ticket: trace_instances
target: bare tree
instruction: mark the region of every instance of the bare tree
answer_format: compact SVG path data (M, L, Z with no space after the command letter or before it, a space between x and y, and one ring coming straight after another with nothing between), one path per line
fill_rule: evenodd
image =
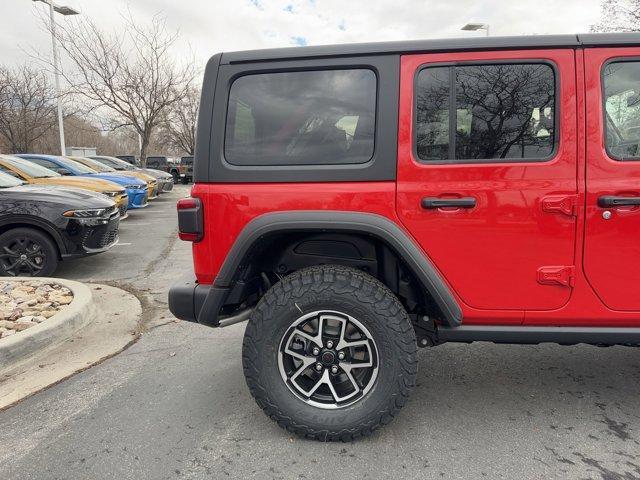
M3 139L7 149L12 153L33 151L36 142L54 128L57 122L56 111L56 94L43 71L24 66L13 70L0 67L0 135Z
M629 32L640 31L640 0L602 0L601 7L601 19L599 23L591 26L591 31L596 32Z
M142 27L130 17L126 18L118 34L110 34L103 31L93 22L85 18L57 25L56 32L61 47L73 68L66 68L62 75L70 86L70 91L78 97L85 99L92 108L110 111L108 128L114 130L125 127L133 128L141 139L140 159L144 166L151 137L173 104L185 97L194 75L193 62L180 66L174 61L170 52L177 39L177 33L167 32L165 19L156 15L148 27Z
M188 89L183 97L177 102L173 104L169 110L161 129L160 138L171 149L178 153L185 153L193 156L195 148L195 136L200 95L200 90L192 86Z

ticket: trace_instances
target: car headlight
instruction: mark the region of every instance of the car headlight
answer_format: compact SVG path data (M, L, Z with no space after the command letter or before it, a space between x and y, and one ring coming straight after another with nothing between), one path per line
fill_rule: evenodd
M114 191L109 191L105 192L101 192L108 197L113 198L117 196L120 192Z
M142 185L128 185L124 187L127 189L139 189L143 187Z
M110 209L106 208L100 208L98 209L84 209L70 210L63 213L63 216L67 217L78 218L95 218L105 216Z

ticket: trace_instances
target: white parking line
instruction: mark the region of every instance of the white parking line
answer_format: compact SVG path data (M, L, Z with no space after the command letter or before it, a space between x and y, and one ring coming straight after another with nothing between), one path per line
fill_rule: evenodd
M115 246L125 246L132 245L132 243L121 243L119 242L114 245Z

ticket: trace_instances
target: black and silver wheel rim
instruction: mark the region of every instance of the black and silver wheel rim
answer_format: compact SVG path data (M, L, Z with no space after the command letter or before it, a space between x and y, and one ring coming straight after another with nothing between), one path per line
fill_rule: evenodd
M25 236L22 236L5 241L0 247L0 269L4 275L13 276L18 276L22 275L29 276L34 276L39 274L44 266L46 261L46 254L41 244L29 237Z
M375 383L379 368L377 347L372 335L366 327L356 319L346 314L335 311L317 311L300 316L282 336L278 352L278 364L281 377L291 392L308 404L325 409L335 409L349 406L365 397Z

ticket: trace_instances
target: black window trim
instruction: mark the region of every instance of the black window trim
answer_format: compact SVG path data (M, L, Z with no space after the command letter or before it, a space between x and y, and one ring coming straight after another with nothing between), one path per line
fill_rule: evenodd
M207 144L197 148L194 162L197 180L213 183L245 183L268 182L288 183L309 182L340 182L395 181L397 172L397 146L400 57L396 54L386 56L338 58L280 61L230 65L220 65L215 74L216 86L212 98L207 98L207 108L213 107L211 117L199 122L198 128L203 130L207 127ZM236 78L244 75L301 71L359 69L370 69L376 76L376 110L373 158L364 163L336 164L252 166L239 166L229 163L224 157L224 143L226 135L226 119L231 85ZM206 172L199 165L203 152L207 152ZM210 79L205 73L204 89L211 90ZM213 127L217 123L224 123L224 128Z
M557 156L560 144L560 126L561 80L556 63L548 59L532 58L518 58L516 59L453 61L447 62L426 62L418 66L414 74L413 84L412 117L412 156L415 161L423 165L454 165L487 164L528 163L544 163L553 161ZM418 156L417 147L417 97L418 77L420 72L428 68L443 67L455 68L459 66L508 65L514 64L541 64L550 66L554 76L554 129L553 148L548 156L541 158L512 158L468 159L424 160ZM454 100L456 91L450 83L455 83L455 76L450 74L449 135L449 148L450 156L452 149L455 155L455 131L457 127L457 115L452 115L451 106L455 104ZM453 135L454 141L450 141Z
M230 78L226 109L222 148L222 160L227 168L237 167L242 168L258 168L262 169L270 167L277 167L311 169L320 166L338 166L343 165L352 166L356 166L360 165L365 167L371 164L375 156L377 145L377 132L380 90L379 85L380 81L379 76L379 72L371 66L366 65L364 66L333 66L325 68L319 66L314 68L261 72L242 72ZM240 165L229 161L226 157L226 149L227 131L230 107L231 89L236 81L247 76L302 72L318 72L335 71L338 70L344 71L359 70L367 70L373 73L375 77L375 96L373 136L373 149L371 155L366 161L354 163L305 164L285 163L287 164L270 165L250 164Z
M602 141L607 157L616 162L623 163L636 162L640 162L640 156L636 157L629 157L625 158L614 155L610 151L606 139L606 125L607 125L604 77L604 72L606 67L613 63L629 63L633 62L640 63L640 56L612 57L603 62L600 73L601 104L602 110Z

